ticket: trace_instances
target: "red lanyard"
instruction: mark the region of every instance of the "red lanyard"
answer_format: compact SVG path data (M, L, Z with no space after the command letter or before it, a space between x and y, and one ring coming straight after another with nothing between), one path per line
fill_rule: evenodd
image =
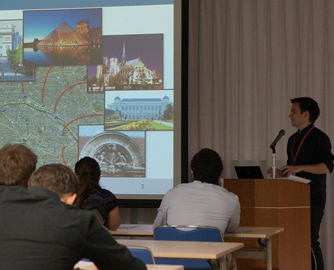
M293 144L291 153L293 158L293 164L294 166L297 158L302 145L304 142L306 138L309 134L315 127L314 125L313 127L309 129L309 130L304 136L301 142L300 143L296 153L296 155L294 155L293 150L294 152L295 141L296 143L297 135L296 137Z

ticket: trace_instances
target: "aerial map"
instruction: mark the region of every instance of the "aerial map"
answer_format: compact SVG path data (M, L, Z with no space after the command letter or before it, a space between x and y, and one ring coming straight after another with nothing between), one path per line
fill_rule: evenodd
M32 149L37 155L39 159L39 165L50 163L63 163L73 168L78 158L78 125L104 124L104 93L87 93L87 66L50 66L48 67L37 67L35 73L35 81L8 82L0 84L0 122L1 134L0 145L7 143L23 143Z

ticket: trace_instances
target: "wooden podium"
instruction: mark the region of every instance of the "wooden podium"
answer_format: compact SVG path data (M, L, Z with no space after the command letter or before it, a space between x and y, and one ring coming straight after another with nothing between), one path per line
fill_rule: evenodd
M311 270L310 211L310 186L306 184L283 179L224 179L224 187L229 191L235 193L239 197L241 208L241 213L240 226L273 227L284 227L284 232L273 237L272 242L272 263L273 269L286 270ZM266 265L263 260L237 259L238 270L259 269L266 269ZM256 241L245 241L245 246L252 247L260 246Z

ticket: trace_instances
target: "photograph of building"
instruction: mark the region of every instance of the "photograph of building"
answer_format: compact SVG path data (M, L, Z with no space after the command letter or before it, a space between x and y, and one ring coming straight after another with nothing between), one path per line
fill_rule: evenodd
M173 90L161 90L159 91L105 91L105 130L173 130Z
M88 91L92 92L110 90L134 90L163 89L163 34L144 34L142 35L127 35L103 36L102 40L103 48L103 62L101 66L88 66Z
M24 60L27 64L36 65L93 65L102 63L102 49L101 45L102 37L102 9L84 9L80 10L63 10L41 11L24 11Z
M22 20L0 20L0 82L19 81L23 80L26 81L30 81L34 80L34 72L33 68L28 68L23 65L23 55L22 34L23 36L22 27Z

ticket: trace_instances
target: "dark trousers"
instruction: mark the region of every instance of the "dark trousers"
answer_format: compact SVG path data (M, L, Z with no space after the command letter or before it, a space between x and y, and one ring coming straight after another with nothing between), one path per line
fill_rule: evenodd
M319 240L319 234L321 222L324 214L325 203L311 203L311 242L312 252L311 256L312 260L312 270L324 270L324 262L322 253Z

